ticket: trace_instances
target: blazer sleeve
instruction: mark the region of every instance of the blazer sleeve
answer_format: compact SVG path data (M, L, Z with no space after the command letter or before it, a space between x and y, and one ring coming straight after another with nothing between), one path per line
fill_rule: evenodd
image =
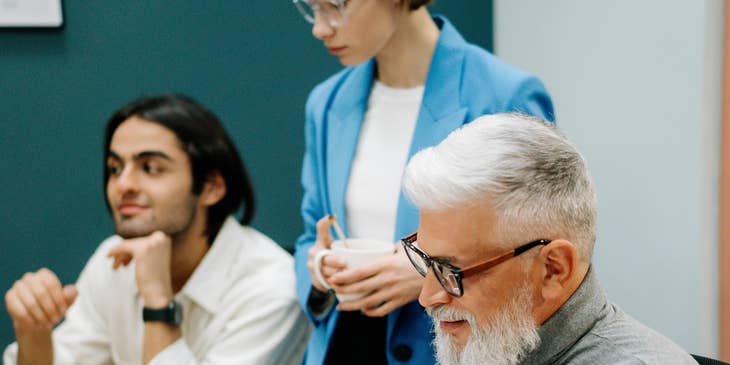
M309 304L312 287L311 277L307 267L308 253L309 248L313 245L316 239L316 224L326 213L323 200L322 187L325 182L321 180L322 172L321 157L319 151L322 143L321 138L322 130L321 126L322 116L315 109L320 108L323 98L320 88L315 88L307 100L305 112L305 150L302 169L301 182L303 189L303 197L301 205L301 214L304 226L304 232L298 238L295 244L295 251L294 256L297 281L297 296L300 304L309 318L316 326L331 313L332 304L324 311L315 313Z
M518 112L543 118L549 121L555 121L555 115L551 98L542 81L537 77L503 61L492 54L474 45L466 45L464 49L464 73L460 76L462 84L460 94L460 103L468 108L469 113L467 122L482 115L509 112Z
M509 111L521 112L530 115L537 116L555 123L555 116L552 102L547 90L543 84L537 77L531 75L521 79L508 100L505 109Z

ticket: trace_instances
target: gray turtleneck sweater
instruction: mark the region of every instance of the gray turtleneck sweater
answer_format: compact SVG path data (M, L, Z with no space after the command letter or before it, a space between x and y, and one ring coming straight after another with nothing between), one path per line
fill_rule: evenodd
M607 297L592 269L589 269L584 281L567 302L538 329L541 340L540 346L526 357L520 364L588 364L595 365L610 364L633 365L652 364L660 365L698 364L689 354L667 338L642 324L608 301Z

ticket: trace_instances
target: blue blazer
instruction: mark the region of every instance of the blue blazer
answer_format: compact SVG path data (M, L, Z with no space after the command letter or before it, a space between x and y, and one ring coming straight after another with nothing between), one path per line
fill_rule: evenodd
M298 298L314 326L304 363L308 365L319 365L323 363L338 315L335 309L316 317L307 305L312 283L307 266L308 250L316 239L316 221L328 214L336 214L342 226L347 227L344 201L350 170L374 77L375 63L372 59L360 65L346 68L317 86L311 93L306 104L306 120L305 129L306 149L303 163L302 182L304 193L301 209L305 230L295 244L295 259ZM553 110L550 97L541 82L536 78L505 63L486 51L465 41L457 31L445 18L437 16L433 18L441 30L426 82L424 94L409 152L409 157L424 148L438 144L452 131L481 115L511 111L517 111L553 120ZM390 313L387 318L387 356L389 364L432 364L436 363L432 347L431 322L418 302L414 301ZM401 193L398 204L394 241L416 230L418 223L418 211Z

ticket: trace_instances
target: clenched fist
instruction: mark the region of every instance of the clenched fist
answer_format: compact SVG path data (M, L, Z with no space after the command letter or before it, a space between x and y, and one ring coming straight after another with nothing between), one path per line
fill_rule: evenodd
M60 322L77 296L77 289L72 285L62 286L57 276L50 270L43 268L35 272L27 273L8 290L5 296L5 304L17 332L22 331L40 330L44 329L50 331L54 325Z

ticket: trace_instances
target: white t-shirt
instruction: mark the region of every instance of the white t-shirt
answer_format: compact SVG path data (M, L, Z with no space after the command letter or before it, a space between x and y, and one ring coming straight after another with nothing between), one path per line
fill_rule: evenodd
M351 168L345 199L349 236L355 238L369 238L392 242L395 229L397 207L403 171L406 164L413 134L424 91L424 86L402 89L389 87L376 80L369 97L367 110L360 131L358 144Z
M250 227L243 227L230 216L222 227L213 244L186 284L175 298L183 307L182 337L155 356L150 365L169 364L278 364L297 365L301 363L310 329L309 322L296 301L292 257L267 237ZM105 255L122 240L115 235L103 242L83 270L77 284L79 294L67 313L65 321L53 331L54 365L77 364L93 365L110 364L142 364L144 326L142 315L143 303L136 286L134 264L112 271L112 260ZM17 364L17 344L13 343L5 351L3 359L5 365Z

